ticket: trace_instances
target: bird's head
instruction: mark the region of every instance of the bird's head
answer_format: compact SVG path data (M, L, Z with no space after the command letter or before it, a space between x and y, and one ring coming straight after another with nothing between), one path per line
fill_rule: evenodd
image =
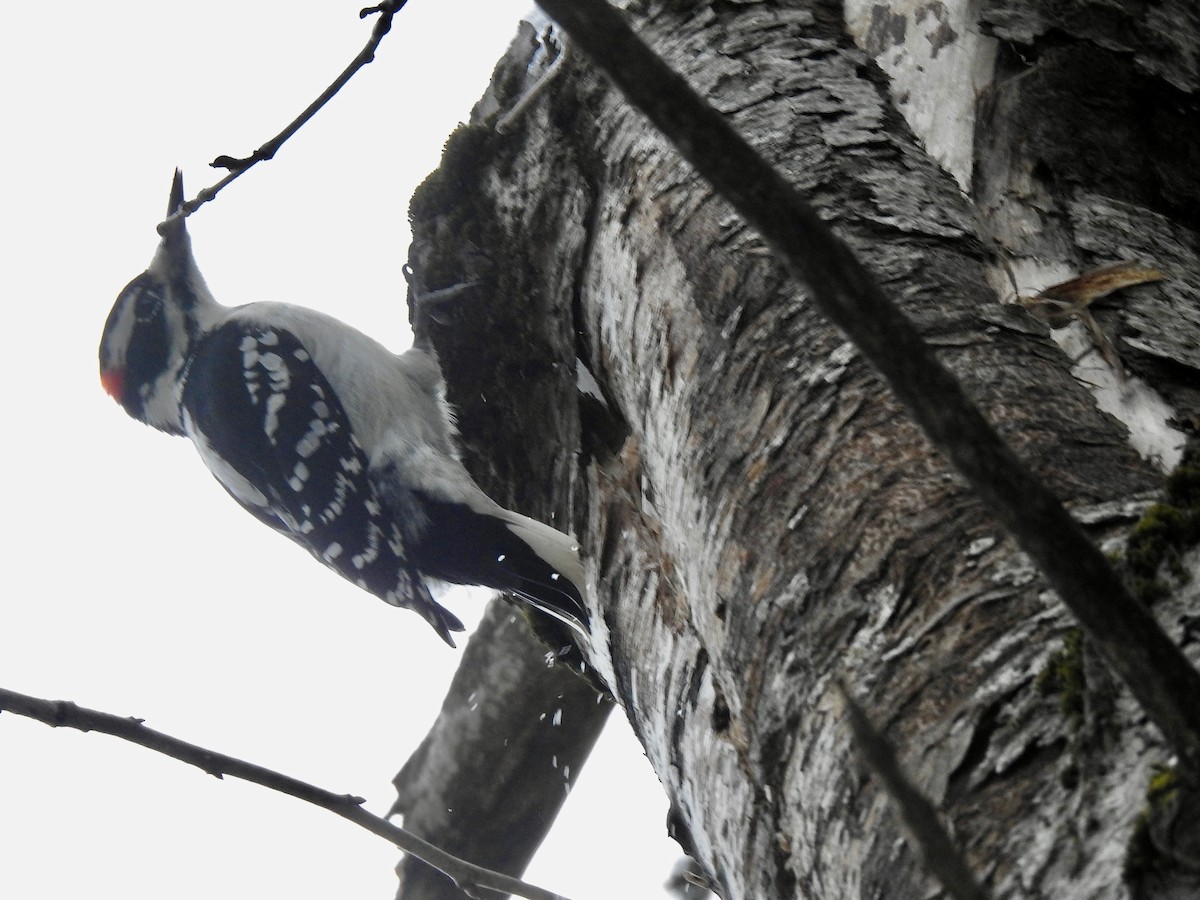
M101 385L132 417L169 433L182 433L179 391L182 373L196 337L202 332L205 312L216 305L195 264L184 220L181 216L160 228L162 240L148 269L132 280L119 294L106 321L99 349ZM176 170L170 193L168 218L181 208L184 200L182 174Z

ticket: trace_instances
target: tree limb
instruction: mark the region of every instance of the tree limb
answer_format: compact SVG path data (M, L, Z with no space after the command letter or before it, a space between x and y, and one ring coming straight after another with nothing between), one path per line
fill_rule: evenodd
M362 9L359 14L361 19L373 14L379 14L367 44L326 90L278 134L263 144L247 157L242 158L220 155L210 163L211 167L229 170L228 174L215 184L198 192L195 198L187 201L175 212L157 226L159 234L173 221L188 217L204 204L211 201L227 186L259 162L270 160L286 142L322 108L363 67L373 61L375 52L383 38L390 31L393 16L406 4L408 0L383 0L379 5Z
M538 0L540 4L636 107L673 142L680 153L762 236L827 317L847 335L883 377L933 443L963 475L1048 579L1110 666L1126 684L1193 776L1200 770L1200 675L1144 606L1132 597L1098 548L1082 532L1058 500L1015 455L965 393L958 381L939 363L911 321L894 305L844 242L829 229L786 179L741 137L728 121L641 41L617 10L603 0Z
M292 796L328 810L391 842L402 850L439 869L458 884L484 888L533 900L566 900L562 896L525 883L515 878L474 865L451 855L363 808L364 798L331 792L275 771L194 745L146 727L142 719L122 717L78 706L70 701L49 701L0 688L0 709L37 720L54 727L67 726L83 731L96 731L118 737L195 766L219 778L230 775Z
M436 722L393 780L398 795L388 815L401 814L406 828L452 853L498 871L520 876L547 835L607 720L613 704L598 701L597 692L564 664L546 665L546 651L522 615L501 599L491 603L466 646ZM463 897L442 874L410 855L396 867L400 882L397 899Z

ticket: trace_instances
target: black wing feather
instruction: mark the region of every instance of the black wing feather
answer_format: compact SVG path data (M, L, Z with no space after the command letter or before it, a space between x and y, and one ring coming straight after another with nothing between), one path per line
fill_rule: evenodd
M224 323L201 340L189 365L182 398L192 434L266 499L264 505L239 495L229 477L210 465L219 481L252 514L304 546L320 561L387 602L416 609L449 644L451 631L463 631L460 621L434 601L406 549L400 528L380 502L368 473L368 461L336 394L299 339L287 329L237 320Z

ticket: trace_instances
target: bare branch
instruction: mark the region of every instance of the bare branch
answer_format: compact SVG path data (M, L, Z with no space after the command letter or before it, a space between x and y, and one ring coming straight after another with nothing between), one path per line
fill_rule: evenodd
M854 739L864 762L894 801L919 848L927 868L938 880L950 895L958 900L986 900L988 895L975 878L957 846L943 826L933 805L906 776L901 767L891 744L875 727L844 685L838 684L847 708L849 722Z
M0 688L0 712L7 711L34 719L54 727L66 726L83 731L96 731L118 737L195 766L216 777L232 776L287 794L338 814L443 872L470 894L470 888L484 888L533 900L567 900L562 896L528 884L510 876L480 867L455 857L363 808L364 798L331 792L275 771L194 745L146 727L142 719L123 717L81 707L69 701L49 701Z
M611 78L627 99L670 139L680 153L763 237L828 318L846 334L883 377L933 443L950 460L1038 566L1106 660L1128 687L1194 776L1200 769L1200 675L1142 604L1132 597L1098 548L1083 533L1058 500L1017 458L965 393L958 381L939 363L913 324L892 302L846 244L829 229L787 180L741 137L729 122L640 40L620 14L604 0L539 0L541 7L568 31L571 41Z
M259 162L270 160L286 142L322 108L363 67L373 61L375 52L383 38L391 29L393 16L406 4L408 0L384 0L379 5L360 10L360 18L378 14L370 39L352 61L324 92L278 134L263 144L247 157L237 158L226 155L218 156L210 165L215 168L228 169L228 174L215 184L199 191L195 198L187 201L175 212L157 226L160 236L171 222L189 216L206 203L211 201L227 186Z

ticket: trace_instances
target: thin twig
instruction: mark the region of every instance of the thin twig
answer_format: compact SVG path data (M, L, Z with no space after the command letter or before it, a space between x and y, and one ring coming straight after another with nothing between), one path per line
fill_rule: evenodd
M66 726L83 731L96 731L118 737L195 766L218 778L228 775L287 794L338 814L443 872L463 890L473 887L484 888L533 900L566 900L561 895L527 884L516 878L461 860L363 808L364 798L331 792L275 771L194 745L149 728L139 718L123 717L81 707L69 701L49 701L0 688L0 712L6 711L34 719L54 727Z
M218 156L210 165L215 168L227 169L229 173L213 185L199 191L194 199L186 201L180 208L157 226L160 235L172 221L188 217L204 204L211 201L227 186L259 162L270 160L286 142L322 108L363 67L373 61L376 50L385 35L390 31L394 14L406 4L408 0L384 0L379 5L361 10L359 14L361 19L373 14L378 15L369 40L353 60L322 94L278 134L266 142L247 157L237 158L225 155Z
M937 360L911 321L898 309L850 249L800 197L795 188L738 134L731 124L639 39L618 11L603 0L537 0L542 7L642 113L673 143L678 151L759 232L820 309L848 337L879 372L922 429L1015 537L1078 619L1093 644L1134 695L1194 777L1200 767L1200 675L1142 604L1132 597L1098 548L1088 539L1048 488L1021 463L947 370Z
M986 900L988 894L977 881L958 848L943 826L934 806L912 783L902 770L893 747L884 735L878 731L844 685L838 684L845 701L851 730L863 761L881 783L896 804L923 857L926 867L938 880L950 895L958 900Z

